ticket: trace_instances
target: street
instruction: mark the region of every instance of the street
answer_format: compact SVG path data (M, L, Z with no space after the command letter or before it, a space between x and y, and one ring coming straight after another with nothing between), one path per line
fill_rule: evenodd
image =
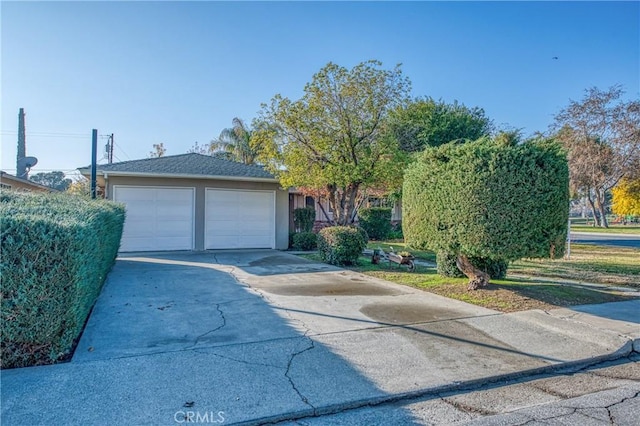
M625 247L636 248L640 248L640 235L624 234L607 234L575 232L571 232L571 243L605 245Z

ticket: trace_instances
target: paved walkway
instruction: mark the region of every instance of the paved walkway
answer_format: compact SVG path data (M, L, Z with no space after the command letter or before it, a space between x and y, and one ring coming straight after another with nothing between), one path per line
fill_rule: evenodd
M266 251L171 253L120 257L95 307L71 363L2 371L2 424L180 424L188 419L229 424L257 424L339 412L345 409L447 391L453 392L466 386L560 369L570 369L629 355L640 337L640 320L632 314L640 309L638 300L598 306L599 311L588 313L590 309L501 313L277 252ZM412 423L414 416L407 409L395 414ZM621 318L617 313L626 310L632 316Z

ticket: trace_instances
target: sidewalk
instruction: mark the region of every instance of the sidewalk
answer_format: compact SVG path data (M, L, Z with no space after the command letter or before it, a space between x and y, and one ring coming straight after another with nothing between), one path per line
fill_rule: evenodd
M2 371L2 425L45 424L182 424L191 416L198 416L202 423L257 424L338 412L344 409L442 392L499 380L550 371L575 369L601 361L623 357L640 348L640 326L634 312L640 311L640 300L600 305L598 311L578 310L531 311L505 314L276 252L180 253L121 259L110 275L71 363ZM395 414L411 423L411 412Z

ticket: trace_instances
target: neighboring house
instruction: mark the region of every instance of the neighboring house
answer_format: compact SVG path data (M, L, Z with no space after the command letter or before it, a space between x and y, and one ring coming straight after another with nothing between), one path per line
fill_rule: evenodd
M16 176L7 173L3 171L0 171L0 190L13 190L31 192L59 192L58 190L36 183L27 179L20 178Z
M319 200L310 196L306 196L295 189L291 189L289 194L290 216L290 229L294 231L293 218L293 210L297 208L314 207L316 214L316 224L314 228L316 231L329 224L333 218L329 205L328 200L324 199ZM391 221L396 223L402 220L401 202L393 203L392 210L392 216ZM385 201L372 196L361 208L385 206Z
M260 248L284 249L288 247L289 217L288 192L281 189L277 180L260 166L244 164L195 153L129 161L97 166L97 184L104 189L105 198L126 204L126 217L120 251L189 250ZM88 179L91 173L90 167L78 169Z

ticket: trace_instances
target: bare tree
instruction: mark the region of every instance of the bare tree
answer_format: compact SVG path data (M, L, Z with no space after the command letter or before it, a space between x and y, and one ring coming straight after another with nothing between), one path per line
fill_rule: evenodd
M152 158L158 158L164 156L166 153L166 148L165 148L163 143L162 142L158 144L153 144L153 150L149 152L149 157Z
M555 116L555 122L552 127L568 152L571 185L574 192L587 198L597 225L608 228L606 217L606 195L621 179L635 172L640 166L640 100L636 99L628 101L621 100L624 93L620 86L614 86L605 91L595 88L587 89L584 98L580 101L570 101L569 105Z

